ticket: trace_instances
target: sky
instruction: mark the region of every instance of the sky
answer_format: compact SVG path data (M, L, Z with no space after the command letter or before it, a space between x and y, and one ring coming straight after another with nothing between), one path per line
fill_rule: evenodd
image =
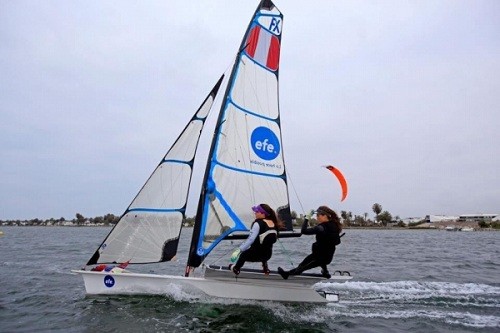
M299 213L325 204L336 210L373 217L372 205L377 202L394 216L415 217L500 212L500 2L456 0L316 1L274 0L284 15L279 81L283 145L290 185L291 208ZM55 1L0 0L0 219L74 218L77 212L89 218L110 213L121 215L222 73L229 68L258 1L254 0L168 1ZM349 184L349 196L342 203L339 183L323 166L330 164L342 170ZM187 215L194 216L203 172L196 167Z

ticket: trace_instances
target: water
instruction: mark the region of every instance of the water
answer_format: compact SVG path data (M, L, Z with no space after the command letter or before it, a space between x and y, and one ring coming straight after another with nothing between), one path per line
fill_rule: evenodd
M110 229L106 228L46 227L2 227L5 235L0 237L0 332L7 332L147 332L235 332L403 332L500 332L500 232L452 232L429 230L347 230L330 268L350 271L355 278L344 284L331 283L319 285L323 288L338 291L342 300L334 305L313 305L231 300L205 297L194 298L189 292L174 287L168 295L160 296L85 296L82 277L69 273L71 269L80 268L90 257ZM285 253L278 244L270 264L271 268L281 265L289 268L291 259L295 264L308 253L313 237L305 236L298 239L284 239ZM160 265L140 266L139 270L182 275L186 257L179 254L179 261ZM228 263L229 254L224 254L236 245L229 244L214 255L212 260L222 257L221 263ZM182 238L190 238L188 228ZM185 250L187 243L179 251Z

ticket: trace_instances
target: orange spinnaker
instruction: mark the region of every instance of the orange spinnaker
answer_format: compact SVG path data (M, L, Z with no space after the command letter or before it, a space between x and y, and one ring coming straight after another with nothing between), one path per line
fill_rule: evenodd
M340 170L330 165L329 165L325 167L332 172L337 178L341 186L342 191L342 195L341 202L347 197L348 191L348 187L347 182Z

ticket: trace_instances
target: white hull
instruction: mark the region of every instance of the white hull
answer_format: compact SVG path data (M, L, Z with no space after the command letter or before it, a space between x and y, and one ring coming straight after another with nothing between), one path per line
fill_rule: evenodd
M122 273L98 272L93 271L73 270L72 272L80 274L83 278L87 294L138 294L157 295L168 294L172 289L173 285L178 286L187 291L196 289L210 296L225 298L290 302L324 303L334 300L336 295L326 295L313 289L313 285L317 282L329 280L317 278L291 277L287 280L283 280L278 274L271 274L266 276L261 273L253 273L241 272L239 278L226 271L207 269L208 276L202 278L198 277L190 277L135 273L126 272ZM330 281L345 281L351 278L350 276L334 276Z

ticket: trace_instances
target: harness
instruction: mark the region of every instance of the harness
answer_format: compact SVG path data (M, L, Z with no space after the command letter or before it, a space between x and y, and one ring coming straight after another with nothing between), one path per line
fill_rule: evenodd
M277 240L278 236L277 231L273 228L269 227L265 221L261 219L257 219L254 223L258 223L259 227L259 233L258 237L260 246L268 247L272 247L272 243L273 245Z

